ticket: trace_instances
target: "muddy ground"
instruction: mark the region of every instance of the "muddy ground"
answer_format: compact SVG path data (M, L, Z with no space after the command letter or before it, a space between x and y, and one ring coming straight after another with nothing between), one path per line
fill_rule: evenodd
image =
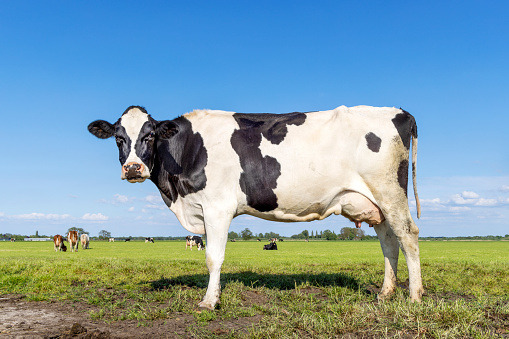
M172 319L153 321L146 326L139 326L138 321L120 321L108 323L101 320L92 320L88 313L94 309L88 305L81 303L70 304L26 301L21 296L13 295L2 295L0 299L0 338L77 338L81 339L96 338L187 338L194 337L187 327L195 325L196 320L188 314L178 314ZM213 334L222 335L227 334L229 329L235 328L238 330L259 322L261 317L254 317L237 319L234 324L217 323L213 321L208 324L208 328Z

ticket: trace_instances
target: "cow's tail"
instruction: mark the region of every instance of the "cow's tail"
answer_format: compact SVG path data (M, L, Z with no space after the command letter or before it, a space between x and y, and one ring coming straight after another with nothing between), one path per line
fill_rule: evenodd
M417 152L418 137L417 136L417 126L414 118L412 117L411 133L412 141L412 175L414 195L415 196L417 212L417 217L420 218L421 214L421 208L419 199L417 191L416 172Z

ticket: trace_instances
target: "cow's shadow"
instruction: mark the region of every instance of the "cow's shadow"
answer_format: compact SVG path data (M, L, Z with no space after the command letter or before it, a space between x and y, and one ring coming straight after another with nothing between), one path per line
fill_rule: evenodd
M311 274L307 273L287 274L276 274L260 273L249 271L234 273L221 273L221 288L224 288L227 283L234 282L239 282L246 286L254 288L265 287L270 289L287 290L291 290L303 284L316 287L327 287L331 286L346 287L357 291L360 287L359 282L350 275L342 273L323 273ZM149 283L152 290L163 290L172 286L176 286L180 285L190 287L206 288L208 284L209 274L194 274L192 275L186 275L173 278L162 278L158 280L145 282L143 283Z

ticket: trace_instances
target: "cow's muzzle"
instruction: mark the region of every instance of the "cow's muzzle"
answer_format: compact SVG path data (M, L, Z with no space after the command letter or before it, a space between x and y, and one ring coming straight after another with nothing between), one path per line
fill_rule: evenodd
M130 182L144 182L147 177L145 174L145 166L142 164L135 162L131 162L122 166L122 172L121 179L125 179Z

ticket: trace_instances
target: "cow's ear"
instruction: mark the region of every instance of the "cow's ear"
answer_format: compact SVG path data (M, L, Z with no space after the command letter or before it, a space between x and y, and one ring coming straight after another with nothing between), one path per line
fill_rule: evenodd
M168 120L157 122L156 133L159 137L164 139L168 139L177 134L178 132L178 126L174 122L169 120Z
M88 125L88 129L90 133L97 137L102 139L106 139L112 137L114 134L115 130L113 125L106 121L102 120L96 120Z

